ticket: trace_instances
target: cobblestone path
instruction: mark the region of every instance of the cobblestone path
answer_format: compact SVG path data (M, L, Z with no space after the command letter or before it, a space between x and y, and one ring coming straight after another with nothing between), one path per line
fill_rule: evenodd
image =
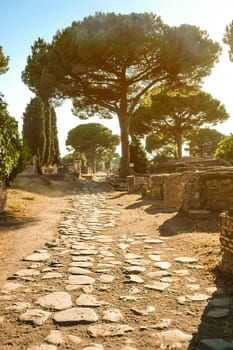
M211 327L222 327L225 337L230 328L226 326L226 319L230 312L231 298L225 296L221 289L217 289L210 277L206 280L201 277L202 267L194 256L182 256L171 246L169 238L146 234L142 231L125 234L122 226L122 233L114 234L114 228L118 223L119 212L106 205L106 197L112 194L100 191L96 185L90 182L84 189L70 198L70 206L64 213L64 218L58 225L57 239L32 254L24 259L24 268L14 273L3 287L0 293L0 349L51 350L75 349L86 350L97 350L180 349L233 349L233 341L227 341L216 337ZM194 341L193 334L199 331L203 311L206 310L205 335L201 334L201 342Z

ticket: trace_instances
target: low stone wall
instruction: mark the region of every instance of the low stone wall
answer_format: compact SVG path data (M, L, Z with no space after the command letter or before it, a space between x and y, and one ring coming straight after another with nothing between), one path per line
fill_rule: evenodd
M233 206L233 167L214 167L199 171L189 171L171 174L162 174L139 177L132 175L128 177L128 185L129 193L146 190L147 194L153 199L161 201L165 207L185 211L183 212L197 211L201 212L206 211L211 211L220 212L228 209Z
M182 210L186 212L190 210L196 209L216 211L219 212L228 209L233 206L233 168L228 168L226 169L215 169L210 171L206 171L194 173L185 186L184 197L182 206Z
M223 272L228 274L233 275L233 217L228 215L227 211L226 213L221 213L219 219L220 235L220 239L222 254L222 259L220 264L220 268Z
M5 188L2 186L0 186L0 213L4 211L6 206L7 196L7 192L6 188Z

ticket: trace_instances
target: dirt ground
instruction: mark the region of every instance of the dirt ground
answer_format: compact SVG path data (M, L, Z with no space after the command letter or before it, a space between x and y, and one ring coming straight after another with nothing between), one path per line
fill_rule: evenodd
M56 234L56 226L61 218L64 210L69 204L71 197L80 186L85 186L84 181L73 183L38 177L29 178L25 177L18 177L9 191L6 211L0 215L0 288L13 273L23 267L22 259L36 249L43 248L45 243L52 240ZM142 232L149 235L157 234L164 237L169 237L169 247L177 250L181 256L196 256L199 264L204 266L203 278L212 282L218 279L218 285L224 284L224 289L227 284L218 273L218 267L220 259L220 248L218 228L218 215L212 215L207 219L195 220L176 212L167 210L159 204L147 197L142 198L140 194L129 194L125 192L112 192L108 186L98 184L110 193L106 197L106 205L112 208L120 213L116 227L112 228L112 234L125 234L130 237L134 232ZM182 317L177 314L176 305L174 305L174 314L177 318L177 327L185 323L188 331L192 332L192 326L197 328L200 320L201 309L195 308L192 315L190 310L184 308L184 313ZM144 349L151 349L150 345ZM192 323L188 324L192 318ZM170 303L167 307L171 308Z

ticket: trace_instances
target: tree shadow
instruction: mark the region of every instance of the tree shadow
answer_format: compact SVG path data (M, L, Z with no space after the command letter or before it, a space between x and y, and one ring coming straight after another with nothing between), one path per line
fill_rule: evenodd
M173 216L166 220L163 224L158 227L158 230L161 236L172 236L185 233L204 232L213 233L218 232L218 222L219 214L215 213L211 213L207 218L198 219L194 219L188 216L188 214L177 212Z
M2 212L4 213L0 213L0 236L2 231L4 234L6 229L11 230L15 230L20 229L26 227L30 225L35 225L39 223L44 218L36 217L20 217L20 219L17 215L6 213L8 212Z
M233 280L228 276L224 276L220 271L218 266L213 272L215 275L215 290L209 299L202 315L200 324L196 333L193 334L189 346L187 350L204 350L209 349L216 350L233 349L233 315L232 311L233 303Z

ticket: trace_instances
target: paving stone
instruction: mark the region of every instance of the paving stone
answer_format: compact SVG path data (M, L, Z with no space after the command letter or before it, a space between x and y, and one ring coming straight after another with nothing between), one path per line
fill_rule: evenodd
M85 308L77 307L78 308L73 308L63 311L56 312L53 317L54 321L59 324L68 325L82 323L90 323L95 322L99 319L97 315L93 310L89 308Z
M38 298L36 302L38 304L42 307L55 310L62 310L70 308L72 305L71 295L66 292L54 292L42 297Z
M204 344L208 349L213 350L229 350L233 349L233 340L231 341L227 341L222 339L214 338L212 339L207 339L201 340L201 344Z
M135 301L138 299L136 297L128 295L123 295L119 297L120 300L127 301Z
M132 273L135 274L144 272L146 269L144 267L138 266L137 265L135 266L125 267L123 270L124 273L128 273L128 274Z
M19 320L25 322L40 326L41 325L48 319L51 314L50 312L44 311L40 309L32 309L28 310L19 316Z
M24 287L24 285L22 284L10 282L5 284L4 284L0 292L4 294L7 294L15 291L20 288Z
M50 255L46 253L35 253L33 254L28 256L23 259L26 261L34 261L41 262L46 261L50 259Z
M144 283L144 281L140 276L133 274L129 275L127 275L128 278L130 283L136 283L140 284Z
M104 349L103 345L95 343L92 343L88 345L83 348L83 350L104 350Z
M43 275L41 279L43 280L56 279L62 278L62 274L58 272L50 272L46 273L45 275Z
M186 276L190 274L190 271L186 269L180 269L178 270L174 270L173 272L178 275L181 276Z
M161 256L156 254L157 255L153 254L150 254L152 255L148 255L151 260L157 262L161 261Z
M16 302L14 303L10 306L6 307L6 310L19 311L17 312L24 311L26 309L28 309L31 305L30 303L24 302Z
M168 328L172 322L172 320L168 318L166 319L162 319L156 324L151 326L151 328L161 330Z
M91 271L87 269L76 267L72 267L68 269L68 271L70 274L79 275L86 275L91 274Z
M107 302L99 301L95 298L97 297L87 294L81 294L76 300L76 304L77 306L94 307L98 307L102 305L108 305L108 303Z
M124 320L124 318L120 310L118 309L112 308L114 309L109 309L104 311L103 314L103 320L110 322L119 322Z
M24 269L20 270L15 273L14 272L14 276L19 277L34 277L40 275L40 272L33 269Z
M182 263L193 263L197 262L197 259L192 257L178 257L174 259L174 261Z
M167 345L167 347L168 349L170 344L174 346L176 344L179 346L178 344L185 342L189 342L192 338L192 335L181 331L182 330L176 329L171 329L173 330L169 330L158 333L155 335L159 338L160 342L166 343L163 345Z
M151 281L151 283L145 285L145 288L154 290L161 291L161 292L168 288L169 287L169 283L160 282L156 281Z
M194 291L196 291L200 289L200 285L196 284L187 284L186 287L191 290Z
M162 270L166 270L170 268L171 267L171 263L170 262L166 262L160 261L161 262L156 262L155 261L154 266L157 267Z
M68 339L73 343L77 345L81 343L82 341L82 339L80 337L72 335L68 335Z
M60 331L56 330L51 330L49 335L45 338L45 341L50 344L57 345L57 346L64 343L64 339L62 333Z
M123 324L116 324L118 325L112 324L97 324L99 325L95 325L88 327L88 332L91 336L96 338L97 337L119 336L123 335L127 332L130 332L134 330L133 328L127 325Z
M94 264L90 262L80 261L76 261L69 264L70 267L78 267L83 268L92 267L93 265Z
M95 279L91 277L83 275L71 275L70 277L69 275L68 281L70 284L85 285L93 284L95 281Z
M155 244L164 243L164 241L160 239L146 239L145 238L144 243Z
M207 314L208 317L219 319L217 318L223 318L228 316L230 312L231 311L227 308L214 308L214 309L209 311Z
M102 274L104 275L101 275L99 279L101 281L99 282L106 283L111 283L115 278L115 276L106 274Z
M196 301L204 301L209 299L209 295L200 293L198 293L191 295L187 295L187 297L189 300Z
M139 309L135 307L131 308L131 310L134 314L138 315L142 315L144 316L149 314L150 313L155 311L155 307L151 306L149 306L145 309Z
M57 350L57 347L53 345L43 344L39 345L37 345L29 348L26 350Z
M171 273L167 271L163 270L161 271L155 271L147 273L146 276L153 279L154 278L162 277L166 277L171 276Z
M232 300L231 298L213 298L209 300L209 304L216 306L229 306Z

